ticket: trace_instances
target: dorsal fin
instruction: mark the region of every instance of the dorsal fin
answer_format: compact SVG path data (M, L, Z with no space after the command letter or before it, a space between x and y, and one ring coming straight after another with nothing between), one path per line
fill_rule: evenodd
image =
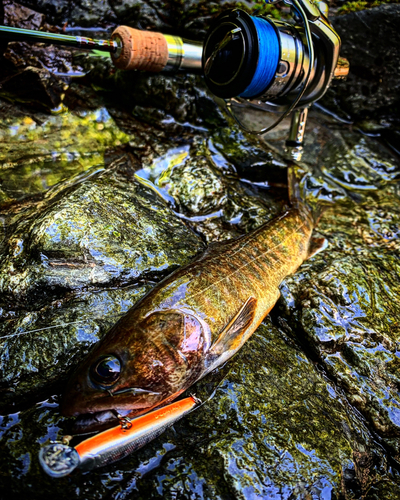
M211 353L218 356L228 351L236 350L240 347L244 332L253 321L256 309L257 301L254 297L250 297L244 304L237 313L223 330L211 348Z

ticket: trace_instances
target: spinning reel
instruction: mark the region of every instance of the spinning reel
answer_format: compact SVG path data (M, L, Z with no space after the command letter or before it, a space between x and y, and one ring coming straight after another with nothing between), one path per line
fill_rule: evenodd
M207 86L217 96L224 99L229 112L244 130L257 134L264 134L272 129L293 111L290 133L286 144L293 159L300 160L302 155L304 134L309 106L322 97L327 90L333 78L346 78L349 66L345 59L339 58L340 38L327 20L327 4L319 2L319 8L310 0L283 0L292 10L296 24L292 24L265 17L250 16L242 10L236 9L222 13L214 22L209 31L203 47L202 65ZM271 112L282 113L272 125L260 130L253 130L244 125L236 114L236 109L248 105Z

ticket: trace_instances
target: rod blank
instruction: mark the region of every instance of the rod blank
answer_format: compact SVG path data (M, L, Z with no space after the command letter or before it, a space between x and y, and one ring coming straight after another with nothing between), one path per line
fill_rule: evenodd
M86 37L78 36L73 36L61 34L38 31L12 27L6 26L0 26L0 37L10 39L14 41L24 41L48 43L84 49L97 50L105 52L113 53L117 52L120 47L117 40L98 40Z

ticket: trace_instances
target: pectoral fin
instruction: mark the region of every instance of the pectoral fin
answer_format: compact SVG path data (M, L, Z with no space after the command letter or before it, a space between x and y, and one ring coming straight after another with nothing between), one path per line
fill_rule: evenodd
M233 318L223 330L216 341L211 348L211 353L219 356L228 351L235 350L239 348L242 342L243 334L252 322L255 314L257 302L256 298L250 297L244 304Z
M328 245L328 241L326 238L320 237L312 237L309 244L309 247L307 259L311 258L312 257L318 253L326 249Z

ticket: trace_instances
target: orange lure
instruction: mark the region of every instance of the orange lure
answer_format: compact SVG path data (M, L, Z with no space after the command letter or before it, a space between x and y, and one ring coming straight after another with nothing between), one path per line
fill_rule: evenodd
M201 402L193 396L181 400L139 417L131 421L127 420L127 425L119 425L89 438L79 444L75 448L59 443L54 443L42 447L39 453L39 460L44 470L52 477L62 477L70 473L75 469L88 470L106 465L119 460L139 449L158 436L177 421L196 407Z

